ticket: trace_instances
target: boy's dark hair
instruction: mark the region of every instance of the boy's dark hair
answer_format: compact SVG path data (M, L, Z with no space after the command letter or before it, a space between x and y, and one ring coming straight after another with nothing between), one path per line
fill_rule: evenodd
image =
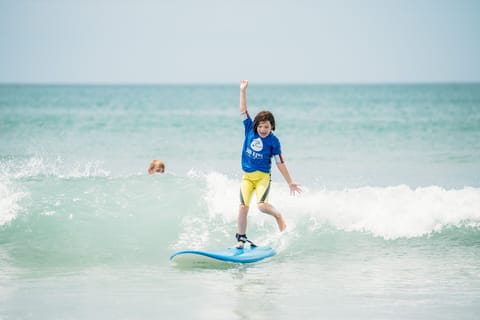
M254 132L257 132L257 128L260 122L265 121L269 121L272 127L272 131L276 130L275 129L275 120L273 114L269 111L263 110L265 111L261 111L255 116L254 121Z

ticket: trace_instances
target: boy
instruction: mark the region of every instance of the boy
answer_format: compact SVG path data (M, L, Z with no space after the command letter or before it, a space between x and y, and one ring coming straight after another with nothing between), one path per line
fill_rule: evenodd
M291 194L300 193L301 189L299 184L294 183L283 160L281 149L280 140L272 133L275 129L275 120L272 113L268 111L260 111L252 122L247 110L246 91L248 84L248 80L242 80L240 83L240 113L243 117L243 121L245 130L245 138L242 151L242 168L244 172L240 187L240 205L238 217L238 231L236 238L238 242L236 247L240 249L243 248L246 242L250 242L247 238L246 233L249 204L253 191L256 190L256 197L259 210L272 216L275 218L280 231L282 231L286 228L286 224L280 212L268 203L268 198L271 181L271 158L273 157L279 170L288 184L290 189Z

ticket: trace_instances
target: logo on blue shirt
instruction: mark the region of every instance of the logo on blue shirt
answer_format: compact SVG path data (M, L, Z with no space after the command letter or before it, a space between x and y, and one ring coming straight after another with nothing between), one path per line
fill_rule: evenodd
M253 139L250 146L253 150L258 152L262 150L263 148L263 144L261 138L255 138L257 139Z

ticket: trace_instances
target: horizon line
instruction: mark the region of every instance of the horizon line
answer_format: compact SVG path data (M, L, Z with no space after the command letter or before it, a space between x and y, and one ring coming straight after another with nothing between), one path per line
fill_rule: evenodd
M180 85L189 86L215 86L235 85L239 82L45 82L6 82L0 81L0 85L4 86L15 85L32 85L71 86L169 86L167 85L176 86L182 86ZM357 86L366 85L444 85L467 84L480 84L480 80L478 81L402 81L394 82L396 81L373 82L298 82L294 81L290 82L271 82L267 81L253 82L256 85L277 85L281 86L288 85L323 85L327 86L329 85L333 86L342 85L359 85Z

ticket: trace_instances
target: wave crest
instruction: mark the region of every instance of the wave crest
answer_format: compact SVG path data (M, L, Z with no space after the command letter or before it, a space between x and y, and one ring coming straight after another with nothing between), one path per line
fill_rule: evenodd
M326 226L332 226L336 229L349 232L356 231L368 233L388 240L400 238L421 237L436 232L440 232L447 227L480 227L480 189L471 187L450 190L437 186L413 188L405 185L382 187L369 187L351 188L340 190L311 190L307 188L301 196L291 197L287 186L282 182L273 183L269 201L278 208L284 215L290 230L307 221L310 229L314 231ZM235 222L237 213L239 181L233 180L219 173L212 173L205 176L207 189L205 193L205 199L210 217L222 216L228 222ZM266 221L263 215L257 216L258 209L251 207L249 217L249 224L264 225Z
M377 187L366 187L334 191L324 190L307 193L300 205L300 214L307 215L312 222L312 228L317 229L325 225L330 225L341 230L366 232L378 237L386 239L408 238L425 236L435 232L440 232L446 227L454 226L459 227L467 226L474 227L480 226L480 189L468 187L458 190L449 190L436 186L425 187L413 189L404 185L381 188Z
M7 181L1 181L4 179L0 179L0 226L1 226L13 220L17 216L17 212L21 209L19 203L20 200L27 195L27 193L14 190L11 184Z
M102 177L106 177L110 176L110 172L104 168L104 163L101 161L90 161L86 162L70 160L67 160L60 156L53 157L47 156L32 156L32 157L21 159L8 159L0 161L0 175L12 179L17 179L41 176L54 176L60 178Z

